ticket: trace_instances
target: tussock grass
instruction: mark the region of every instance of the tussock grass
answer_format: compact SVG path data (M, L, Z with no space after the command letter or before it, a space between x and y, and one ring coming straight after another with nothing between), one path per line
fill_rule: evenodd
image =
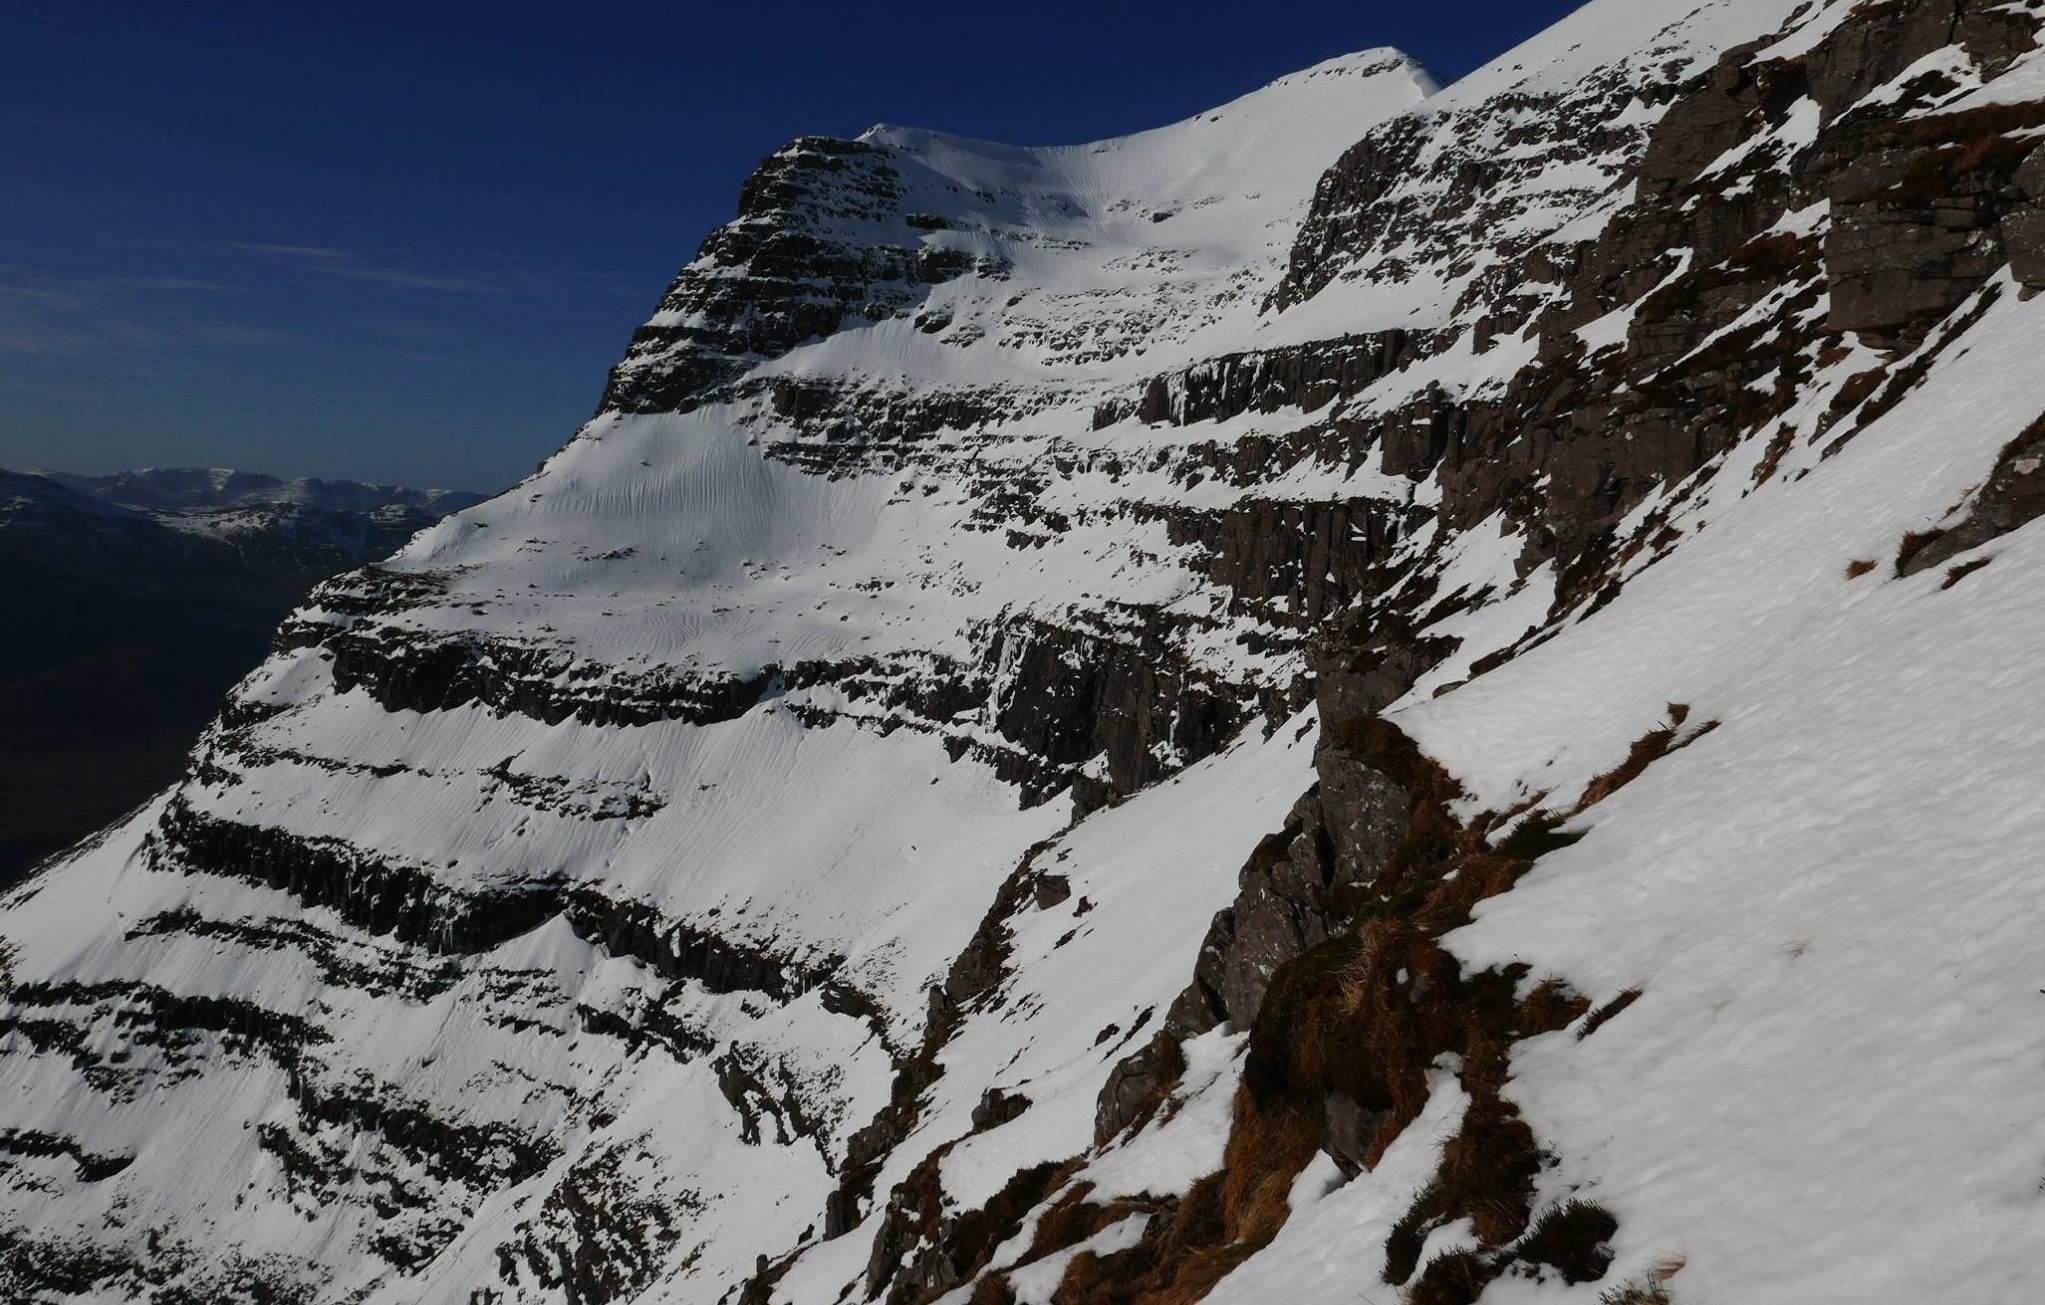
M1426 1107L1436 1066L1456 1062L1470 1102L1457 1134L1443 1142L1435 1177L1392 1231L1387 1281L1404 1286L1410 1305L1460 1305L1515 1265L1547 1264L1563 1274L1602 1274L1614 1220L1594 1207L1571 1203L1535 1219L1534 1194L1543 1156L1532 1130L1505 1094L1513 1044L1521 1038L1565 1029L1585 1019L1591 1003L1557 978L1531 984L1524 965L1466 975L1438 939L1468 921L1477 902L1510 890L1537 858L1582 836L1559 828L1567 816L1528 814L1495 848L1488 838L1510 815L1465 824L1452 813L1462 788L1391 723L1368 715L1326 729L1323 744L1364 762L1405 789L1411 800L1407 823L1367 891L1343 902L1350 928L1276 969L1253 1027L1222 1166L1177 1200L1153 1203L1153 1219L1137 1245L1108 1255L1075 1255L1053 1299L1061 1305L1189 1305L1276 1236L1288 1218L1291 1185L1326 1140L1329 1101L1339 1096L1377 1117L1362 1158L1371 1167ZM1040 1217L1028 1259L1080 1244L1133 1211L1127 1203L1096 1205L1078 1188ZM1468 1219L1481 1244L1470 1253L1418 1263L1429 1232ZM1639 770L1675 745L1688 709L1674 708L1666 736L1640 752ZM1283 845L1269 841L1256 852L1246 873L1267 872Z
M1605 1024L1628 1008L1641 997L1643 991L1637 987L1623 992L1605 1005L1592 1012L1579 1029L1576 1035L1578 1041L1585 1040Z
M1643 1284L1627 1284L1607 1292L1600 1296L1600 1305L1673 1305L1673 1298L1659 1281Z

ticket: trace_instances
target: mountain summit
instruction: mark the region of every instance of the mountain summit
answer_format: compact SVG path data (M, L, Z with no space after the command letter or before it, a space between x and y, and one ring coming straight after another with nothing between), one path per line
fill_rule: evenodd
M1387 50L1338 59L1172 127L1087 146L1020 149L897 127L794 142L765 160L612 371L598 413L530 479L313 592L206 732L181 783L0 900L0 1282L24 1300L985 1305L1007 1302L1790 1303L2031 1300L2045 1284L2036 934L2045 698L2028 690L2045 556L2045 302L2045 6L1977 0L1602 0L1449 88Z

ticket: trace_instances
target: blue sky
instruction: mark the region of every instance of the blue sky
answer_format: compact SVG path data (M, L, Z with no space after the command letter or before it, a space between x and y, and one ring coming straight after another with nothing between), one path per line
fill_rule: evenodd
M1367 46L1399 45L1451 80L1575 8L1573 0L1109 2L946 5L438 2L314 4L184 1L12 6L0 46L0 466L98 471L138 465L207 465L481 489L507 485L564 440L594 407L606 369L705 232L731 215L739 185L758 158L798 133L854 134L876 121L917 124L1025 144L1081 141L1171 122L1324 58Z

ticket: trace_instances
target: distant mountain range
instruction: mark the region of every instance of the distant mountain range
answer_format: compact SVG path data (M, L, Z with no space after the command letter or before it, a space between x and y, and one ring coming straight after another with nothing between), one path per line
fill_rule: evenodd
M183 513L238 508L289 507L355 514L372 514L390 509L409 508L432 514L434 518L482 502L486 496L463 492L312 478L285 479L260 473L221 468L142 468L93 477L43 469L33 474L106 501L132 508Z
M236 679L258 664L276 622L320 579L389 554L420 529L483 498L474 494L312 479L290 480L232 469L150 469L98 476L0 471L0 609L8 614L9 637L0 643L0 884L10 881L41 857L92 831L178 776L192 740Z

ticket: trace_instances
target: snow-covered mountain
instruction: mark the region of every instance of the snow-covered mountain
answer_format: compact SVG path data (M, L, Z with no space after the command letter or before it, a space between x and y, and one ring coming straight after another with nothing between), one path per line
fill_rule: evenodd
M448 515L483 502L486 494L309 478L289 478L225 468L146 468L95 476L49 471L31 473L86 495L131 509L181 534L222 542L237 550L250 569L281 569L313 579L388 556L423 528Z
M1026 150L894 127L794 143L764 162L614 369L599 413L530 480L315 592L207 732L181 785L4 900L0 1281L25 1300L925 1302L2019 1302L2045 1286L2045 1044L2035 966L2045 698L2029 690L2045 514L2045 303L2045 7L2027 0L1599 0L1449 88L1387 50L1336 59L1171 128L1082 147Z
M263 659L273 629L318 580L390 554L420 529L482 497L335 482L285 481L238 471L145 471L102 477L0 471L0 605L12 618L7 640L0 641L0 884L10 884L37 861L106 825L181 775L193 741L235 682Z
M177 511L259 507L282 504L336 512L369 513L392 507L417 508L439 516L481 503L488 496L464 492L305 477L285 478L230 468L142 468L101 475L83 475L51 470L36 473L78 490L135 508Z

